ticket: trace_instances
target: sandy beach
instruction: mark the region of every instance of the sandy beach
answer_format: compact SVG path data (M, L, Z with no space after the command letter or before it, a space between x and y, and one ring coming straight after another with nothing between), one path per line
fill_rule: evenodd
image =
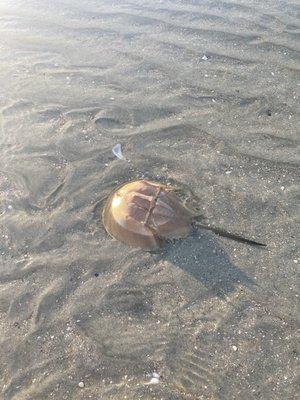
M299 158L299 7L294 1L216 0L113 1L103 0L1 0L0 8L0 399L11 400L295 400L299 343L297 335L299 311ZM198 208L208 222L266 244L266 248L250 246L201 230L154 253L128 247L108 236L101 221L102 200L117 186L126 181L145 178L192 189L199 200ZM117 143L121 144L126 161L114 157L112 149Z

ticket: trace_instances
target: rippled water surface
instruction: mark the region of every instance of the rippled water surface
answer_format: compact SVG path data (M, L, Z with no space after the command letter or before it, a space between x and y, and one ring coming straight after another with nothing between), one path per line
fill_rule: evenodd
M299 129L299 8L296 1L215 0L183 1L1 0L0 8L0 397L6 400L60 399L127 400L147 399L178 400L255 400L291 400L296 398L296 322L297 292L296 269L298 265L296 219L299 201L299 151L296 134ZM196 193L202 213L213 224L267 243L267 249L251 247L202 231L167 247L164 252L153 254L129 248L107 236L101 222L101 201L117 184L141 177L184 185ZM111 150L118 142L129 161L117 160Z

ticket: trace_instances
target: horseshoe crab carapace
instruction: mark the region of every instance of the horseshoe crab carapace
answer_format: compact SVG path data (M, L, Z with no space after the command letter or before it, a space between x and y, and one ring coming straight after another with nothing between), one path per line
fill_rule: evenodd
M174 188L168 186L157 182L153 182L145 180L137 180L125 184L113 191L107 200L103 210L103 223L106 230L111 236L130 246L143 248L149 250L162 247L165 242L169 240L183 238L187 236L194 227L210 230L222 236L228 237L232 239L254 245L263 245L263 244L250 240L209 225L204 225L196 221L197 213L185 205L176 194Z

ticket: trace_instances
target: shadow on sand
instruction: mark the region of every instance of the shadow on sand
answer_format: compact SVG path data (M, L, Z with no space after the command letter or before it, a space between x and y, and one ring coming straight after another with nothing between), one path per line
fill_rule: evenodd
M176 267L181 269L190 275L198 281L209 291L211 295L216 295L220 297L224 297L234 290L237 285L242 285L248 288L252 287L257 284L243 271L232 263L229 257L221 246L219 238L212 233L196 231L194 234L183 240L177 241L173 244L167 246L162 255L162 258L171 263ZM246 244L237 244L241 246Z

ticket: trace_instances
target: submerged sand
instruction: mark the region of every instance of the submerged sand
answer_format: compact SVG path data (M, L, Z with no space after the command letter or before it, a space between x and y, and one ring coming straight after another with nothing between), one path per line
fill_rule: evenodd
M174 400L204 399L229 400L291 400L296 398L297 332L297 272L299 257L297 218L299 199L299 155L297 151L299 53L297 7L292 1L132 1L17 1L3 0L0 5L0 230L0 397L4 400L66 399L121 400L153 399ZM187 185L199 196L201 213L212 223L268 244L266 249L252 247L200 231L156 254L130 248L108 237L100 221L101 201L118 183L143 178ZM117 159L110 151L118 142L129 161Z

